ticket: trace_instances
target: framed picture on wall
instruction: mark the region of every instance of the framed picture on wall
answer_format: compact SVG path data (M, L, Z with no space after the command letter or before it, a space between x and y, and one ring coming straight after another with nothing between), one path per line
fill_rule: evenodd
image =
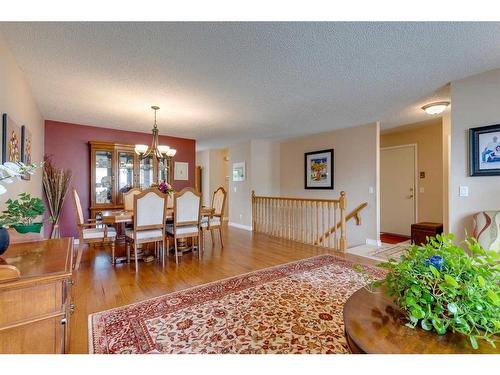
M31 133L25 124L21 128L21 161L27 165L32 164L32 140ZM25 180L30 180L31 174L27 173L21 177Z
M17 162L21 161L21 130L19 126L5 113L4 113L2 117L2 163L9 162Z
M500 176L500 124L496 125L493 125L469 129L469 154L470 176Z
M245 181L246 177L246 173L245 162L235 162L237 163L233 163L232 173L233 181Z
M334 149L327 149L329 150L324 150L305 153L304 158L304 177L305 189L334 189L333 173L334 153Z
M174 180L188 180L188 171L189 163L185 162L175 162L174 165Z

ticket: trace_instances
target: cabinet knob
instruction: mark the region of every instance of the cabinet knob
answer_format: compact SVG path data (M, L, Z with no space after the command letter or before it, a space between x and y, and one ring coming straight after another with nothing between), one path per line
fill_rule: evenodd
M60 324L62 325L66 325L67 323L67 321L66 317L65 317L61 319Z

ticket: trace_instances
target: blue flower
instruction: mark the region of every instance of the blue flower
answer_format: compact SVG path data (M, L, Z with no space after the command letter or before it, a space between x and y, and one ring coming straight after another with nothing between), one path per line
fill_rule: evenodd
M444 265L444 261L441 256L437 255L435 255L430 257L429 257L425 264L426 264L426 266L432 265L433 266L438 270L440 271Z

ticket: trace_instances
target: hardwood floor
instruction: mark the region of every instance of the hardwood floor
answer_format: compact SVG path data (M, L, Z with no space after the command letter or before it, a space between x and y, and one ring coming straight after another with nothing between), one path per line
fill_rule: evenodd
M189 253L180 258L178 267L171 255L164 269L159 262L139 263L139 273L135 273L134 264L119 264L112 266L110 259L110 249L100 246L85 248L79 270L75 272L75 284L73 288L73 300L76 308L71 321L71 332L70 353L87 353L87 324L88 314L140 301L175 291L268 267L327 253L333 253L321 248L267 236L225 226L224 231L224 249L220 248L218 237L213 248L209 233L205 235L205 247L202 260L198 260L197 254ZM349 254L335 253L355 262L365 264L375 264L376 262ZM125 253L124 245L118 244L117 249L117 257Z

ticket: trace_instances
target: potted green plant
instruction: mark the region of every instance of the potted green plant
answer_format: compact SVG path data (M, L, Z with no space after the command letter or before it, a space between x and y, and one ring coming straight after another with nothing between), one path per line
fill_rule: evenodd
M482 339L494 346L500 339L500 265L498 252L482 249L475 238L469 237L464 241L467 251L455 244L453 234L446 235L442 234L430 239L425 246L410 246L398 261L393 259L378 265L388 270L385 279L375 281L370 285L369 290L382 287L407 316L407 326L434 332L442 336L449 331L467 335L473 348L479 347L477 341Z
M20 233L27 233L31 232L36 233L40 233L42 225L42 222L34 222L35 219L43 214L45 210L42 199L33 197L33 198L27 193L22 193L18 195L19 199L15 200L9 199L6 202L7 210L4 211L0 217L0 226L8 226L13 228Z

